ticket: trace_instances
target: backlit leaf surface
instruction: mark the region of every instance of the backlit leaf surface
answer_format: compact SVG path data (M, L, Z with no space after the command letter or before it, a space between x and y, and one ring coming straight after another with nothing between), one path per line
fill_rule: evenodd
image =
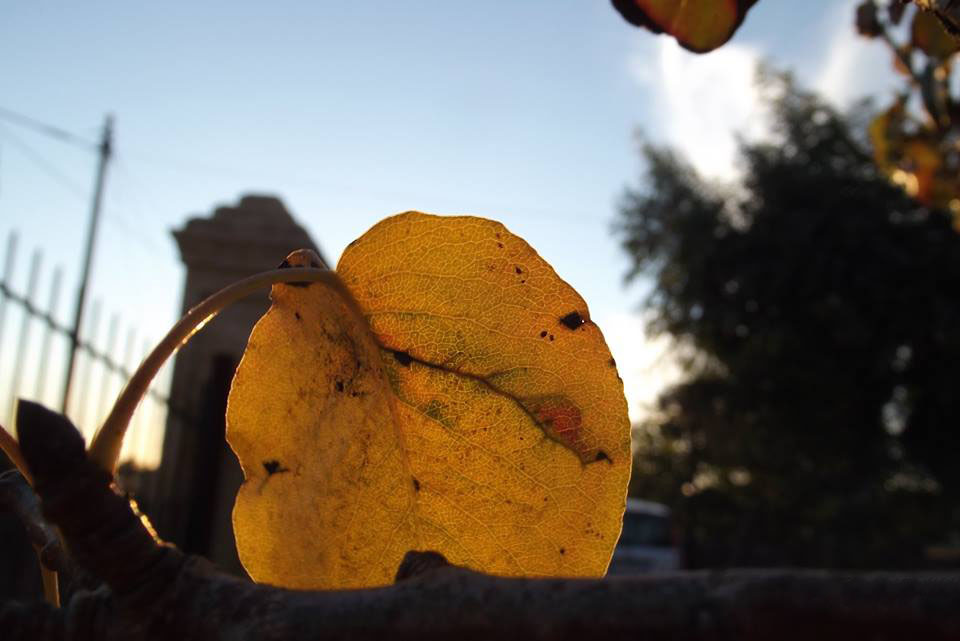
M647 28L656 33L665 32L675 37L683 47L698 53L707 52L719 47L730 39L756 0L612 0L614 6L627 21L634 25Z
M337 270L357 306L320 284L274 286L272 307L254 328L231 390L227 412L228 436L247 477L237 497L233 520L241 559L254 580L299 588L346 588L389 584L407 550L437 550L454 563L501 575L598 576L604 574L620 530L630 466L629 423L620 379L599 329L591 322L585 302L529 245L496 222L474 217L440 217L410 212L380 222L345 250ZM287 261L305 265L306 254L294 253Z

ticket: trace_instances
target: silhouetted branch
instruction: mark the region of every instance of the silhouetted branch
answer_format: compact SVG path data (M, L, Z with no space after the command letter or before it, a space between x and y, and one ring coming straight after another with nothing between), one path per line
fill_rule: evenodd
M944 27L952 34L956 37L960 37L960 0L913 0L917 5L926 10L934 11L940 19Z
M510 578L489 576L451 565L436 553L409 552L398 572L398 583L384 588L330 592L295 591L250 583L221 573L205 561L156 543L122 497L111 491L109 475L85 457L82 440L66 419L33 404L22 403L19 418L21 447L34 477L45 515L58 526L77 562L107 583L111 592L81 593L61 611L39 605L8 604L0 612L0 628L8 639L130 639L221 640L250 639L295 641L309 639L499 639L686 639L927 639L960 639L960 574L844 573L781 570L690 572L599 580Z

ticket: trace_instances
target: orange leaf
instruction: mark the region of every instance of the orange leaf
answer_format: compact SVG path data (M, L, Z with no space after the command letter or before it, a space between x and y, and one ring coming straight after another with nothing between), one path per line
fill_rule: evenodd
M727 42L742 22L747 12L757 0L634 0L612 0L614 6L628 22L637 26L645 27L656 33L665 32L675 37L681 46L698 53L708 52Z
M922 203L931 204L936 176L942 161L941 156L937 148L928 141L921 138L917 138L908 142L904 149L904 159L903 163L915 177L915 190L911 194L908 188L908 193Z
M389 584L405 551L437 550L452 562L495 574L597 576L604 574L620 529L630 468L629 423L620 380L599 329L591 321L586 304L529 245L496 222L474 217L441 217L408 212L380 222L345 250L337 270L346 288L340 293L320 286L274 286L272 307L255 327L231 390L227 412L228 439L241 461L246 479L235 504L234 523L240 557L253 579L297 588L346 588ZM307 262L302 252L287 258L293 266Z

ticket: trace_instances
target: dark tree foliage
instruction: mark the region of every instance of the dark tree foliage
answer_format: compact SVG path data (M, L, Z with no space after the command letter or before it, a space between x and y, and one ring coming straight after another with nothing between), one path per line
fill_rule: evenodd
M785 565L842 567L915 567L931 564L929 546L949 543L956 536L960 489L960 237L947 214L922 207L880 175L851 122L810 93L798 89L788 76L766 76L775 126L772 140L741 145L742 184L723 188L705 182L673 152L647 145L642 149L649 169L645 188L627 191L616 230L633 261L630 277L651 277L654 289L645 302L653 332L670 334L687 350L687 378L661 395L658 413L635 429L640 440L631 492L674 506L690 565Z

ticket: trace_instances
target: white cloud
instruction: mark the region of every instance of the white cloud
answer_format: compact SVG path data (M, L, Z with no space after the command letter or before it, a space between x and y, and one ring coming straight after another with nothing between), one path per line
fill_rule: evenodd
M654 142L678 148L705 177L728 180L736 178L737 134L753 140L768 129L759 93L754 84L759 54L750 47L730 43L708 54L698 56L683 49L671 38L659 37L653 45L646 38L630 59L630 73L652 99L651 120L640 124L641 131ZM612 313L597 320L603 330L624 384L631 420L636 421L648 415L661 391L680 378L682 373L671 351L669 339L652 339L646 335L643 318L638 314Z
M888 94L900 83L902 77L893 70L892 54L883 42L858 36L853 26L854 2L839 3L831 14L825 15L824 23L832 32L827 40L828 44L819 68L813 75L812 88L841 108L849 107L852 102L867 95Z
M593 318L601 328L617 365L618 372L623 381L631 421L635 422L647 416L661 391L680 377L681 371L672 355L668 339L650 339L646 334L642 317L638 314L612 313Z
M766 127L758 92L754 82L759 55L753 48L731 42L708 54L693 54L683 49L671 38L660 37L652 53L635 54L631 61L631 74L647 90L654 100L654 122L641 126L642 132L653 139L681 150L702 174L713 178L730 179L737 175L735 162L737 147L735 135L739 133L751 139L762 134Z

